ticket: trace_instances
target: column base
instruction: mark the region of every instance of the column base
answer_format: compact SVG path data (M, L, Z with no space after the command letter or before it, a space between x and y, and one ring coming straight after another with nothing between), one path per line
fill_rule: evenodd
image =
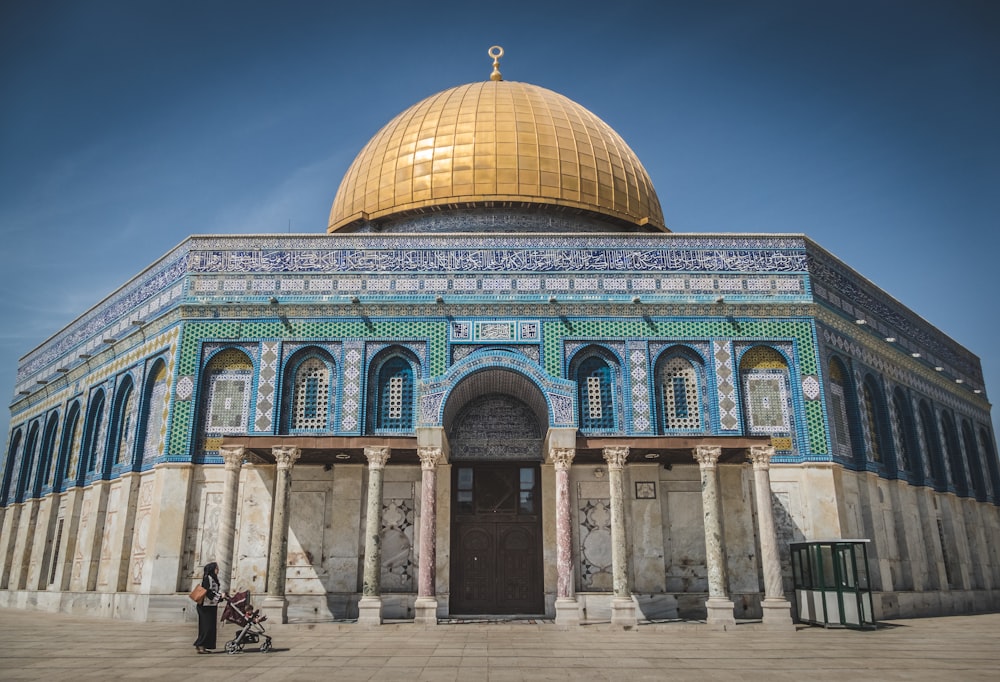
M266 616L270 622L283 624L287 622L287 600L282 596L273 596L269 595L264 597L260 607L261 614Z
M559 626L568 628L577 626L581 623L580 612L580 606L576 599L571 597L562 597L555 600L555 624Z
M723 598L709 598L706 602L707 615L706 622L710 625L724 629L727 627L735 626L734 604L731 600Z
M359 611L359 616L357 622L358 625L382 625L382 601L380 596L365 596L360 599L358 607Z
M429 625L438 625L437 614L437 601L435 597L417 597L414 606L415 616L414 621L416 624Z
M614 626L620 626L626 629L630 629L637 626L637 620L635 602L630 598L616 598L612 599L611 610L611 624Z
M762 624L769 629L793 631L796 629L790 613L791 606L790 602L785 599L769 599L765 598L762 603L763 615Z

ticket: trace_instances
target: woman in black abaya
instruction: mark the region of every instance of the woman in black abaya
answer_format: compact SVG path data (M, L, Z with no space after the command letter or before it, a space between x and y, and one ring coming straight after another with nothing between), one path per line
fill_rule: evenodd
M194 644L198 654L210 653L216 646L217 616L217 604L224 595L221 591L218 575L218 565L215 561L205 565L201 586L206 589L206 594L202 603L197 605L198 619L198 637Z

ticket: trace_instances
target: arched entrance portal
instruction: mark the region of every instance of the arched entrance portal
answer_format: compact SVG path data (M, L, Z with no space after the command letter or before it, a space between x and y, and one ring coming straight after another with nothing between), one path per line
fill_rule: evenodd
M453 475L451 508L452 512L450 610L452 614L544 614L540 472L541 450L545 423L536 409L545 402L537 388L519 376L526 386L518 386L516 392L465 392L462 406L453 411L454 418L447 421ZM480 376L475 383L482 389L502 387L505 382L483 381L489 377ZM510 375L514 373L493 371L485 375ZM536 395L524 393L528 386Z

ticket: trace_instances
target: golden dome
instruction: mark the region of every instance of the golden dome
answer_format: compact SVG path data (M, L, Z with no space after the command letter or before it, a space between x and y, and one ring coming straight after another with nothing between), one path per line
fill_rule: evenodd
M483 206L557 206L613 218L616 222L665 229L661 207L650 178L634 153L613 129L588 110L560 94L535 85L493 79L451 88L413 105L386 124L359 153L342 180L330 213L329 233L367 221L452 208Z

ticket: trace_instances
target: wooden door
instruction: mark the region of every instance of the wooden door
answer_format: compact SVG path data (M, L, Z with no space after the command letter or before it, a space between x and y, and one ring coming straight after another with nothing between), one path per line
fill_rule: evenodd
M544 612L542 569L541 524L538 464L454 465L452 507L452 569L450 609L453 614L539 614Z

